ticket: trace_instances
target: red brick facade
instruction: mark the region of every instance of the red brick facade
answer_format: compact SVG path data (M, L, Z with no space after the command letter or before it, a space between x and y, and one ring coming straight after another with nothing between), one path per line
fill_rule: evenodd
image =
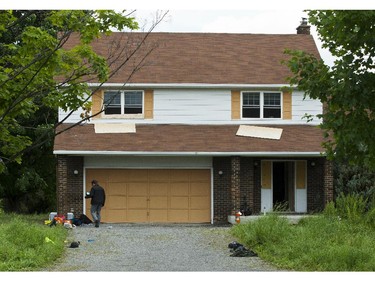
M228 215L234 215L235 212L246 207L250 208L253 214L259 214L261 211L261 158L237 157L214 157L212 162L213 170L213 223L218 224L228 222ZM64 214L71 212L78 214L83 213L83 207L84 161L83 157L77 156L69 156L59 155L57 158L57 203L58 213ZM333 178L332 163L322 158L308 158L307 161L307 208L308 212L321 211L327 202L333 200ZM74 174L75 170L79 174Z
M217 157L213 159L214 175L214 223L226 222L229 215L233 215L236 210L246 207L250 208L253 214L257 214L261 213L261 169L260 164L262 159L246 157ZM308 158L307 161L307 211L311 213L323 210L325 203L333 199L333 183L332 164L324 158ZM218 171L224 171L220 177ZM227 173L232 171L235 174ZM298 160L296 159L287 159L290 160ZM239 184L240 188L236 188Z

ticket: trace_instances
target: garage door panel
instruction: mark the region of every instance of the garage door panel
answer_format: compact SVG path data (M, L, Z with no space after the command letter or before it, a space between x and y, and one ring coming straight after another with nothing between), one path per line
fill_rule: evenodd
M190 208L193 209L199 209L203 210L206 209L206 210L210 208L210 198L208 197L191 197L190 202Z
M210 194L210 189L207 188L207 183L198 183L194 182L196 183L191 183L190 190L190 194L193 196L202 195L206 195L206 196Z
M106 189L108 191L109 189L111 195L121 196L125 196L127 192L126 184L124 183L108 183Z
M88 183L91 189L91 181L94 179L98 180L100 184L108 181L108 170L97 169L93 169L91 170L87 170L86 175L86 183Z
M210 170L192 170L191 173L191 180L194 182L198 181L209 182L211 181L211 175Z
M152 209L167 209L168 207L168 198L164 196L165 197L151 197L149 200L149 208Z
M148 214L147 210L128 210L128 218L127 218L129 222L148 222Z
M148 194L148 185L144 183L129 183L128 186L128 196L147 196Z
M190 174L189 170L173 170L170 172L171 176L171 182L189 182Z
M103 219L105 219L105 222L125 222L126 220L126 211L124 210L117 210L109 209L106 211L106 215L104 218L104 214L102 214Z
M189 183L171 183L171 191L170 191L172 196L188 196L189 194Z
M184 209L188 210L189 208L189 198L187 197L172 197L170 201L170 208L173 209Z
M128 209L147 209L148 205L148 198L146 197L128 197Z
M127 172L125 173L124 174L124 179L128 182L141 182L147 180L148 176L148 170L123 170Z
M109 170L107 171L108 175L108 182L119 183L123 182L124 176L124 170Z
M190 222L206 222L210 220L210 211L208 210L191 210L190 213Z
M184 210L170 210L168 214L168 221L171 222L189 222L189 213Z
M111 207L109 208L112 209L122 209L126 208L126 198L127 197L123 196L114 195L116 196L109 195L111 196L106 196L106 205Z
M149 213L150 221L155 222L168 222L168 210L150 210Z
M169 170L162 170L159 169L155 170L149 170L148 177L150 182L169 182L170 177L170 173L171 174Z
M149 192L150 196L168 196L169 183L167 182L155 183L151 183L150 181L149 188Z

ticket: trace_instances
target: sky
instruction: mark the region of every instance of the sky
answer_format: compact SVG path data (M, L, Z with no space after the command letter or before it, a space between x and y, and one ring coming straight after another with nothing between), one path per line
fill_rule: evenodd
M331 0L218 0L191 0L187 1L169 0L107 0L103 1L91 0L66 0L62 1L40 0L15 0L0 2L0 9L95 9L136 10L135 14L138 22L146 32L156 17L168 11L167 17L152 31L159 32L206 32L229 33L253 33L276 34L294 34L303 17L307 17L305 10L312 9L375 9L375 1ZM327 50L322 49L322 44L314 26L312 26L311 31L323 60L329 67L333 65L334 59Z

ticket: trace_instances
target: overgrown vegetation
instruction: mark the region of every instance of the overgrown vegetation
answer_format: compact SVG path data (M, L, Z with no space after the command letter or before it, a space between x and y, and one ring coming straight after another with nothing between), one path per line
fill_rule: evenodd
M61 256L64 250L64 242L67 236L67 230L62 227L47 227L43 222L47 215L20 215L0 213L0 271L34 271L39 270L46 266Z
M258 253L261 258L270 262L283 269L302 271L375 271L375 240L374 236L375 224L375 205L373 200L370 204L360 195L341 195L336 199L336 204L330 203L321 215L311 217L303 219L296 225L290 224L288 220L275 214L270 214L250 223L238 225L232 228L232 233L245 245Z

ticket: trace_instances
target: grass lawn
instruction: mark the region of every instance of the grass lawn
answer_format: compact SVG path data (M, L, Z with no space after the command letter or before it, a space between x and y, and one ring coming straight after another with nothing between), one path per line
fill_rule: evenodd
M264 260L268 261L282 269L301 271L375 271L375 229L374 225L346 220L336 216L327 216L321 215L301 220L297 225L292 225L285 219L273 214L271 214L250 223L237 225L232 228L232 234L238 238L240 242L256 252Z
M37 271L51 263L61 256L64 250L64 242L67 236L67 230L62 227L51 227L44 225L44 221L49 215L12 215L0 213L0 271Z

